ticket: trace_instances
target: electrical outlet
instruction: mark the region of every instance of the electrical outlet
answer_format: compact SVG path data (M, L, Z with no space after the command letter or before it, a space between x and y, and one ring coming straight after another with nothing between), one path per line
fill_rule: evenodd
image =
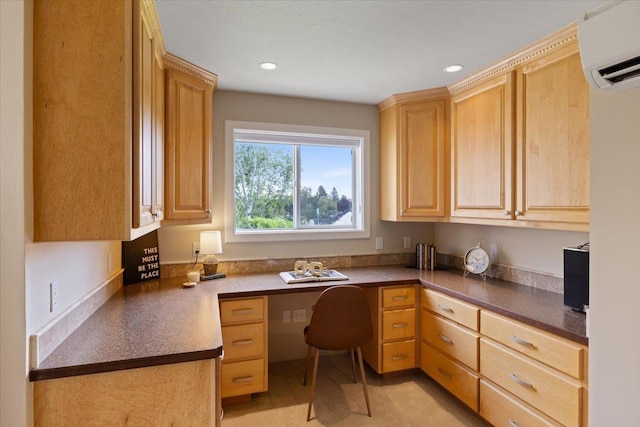
M49 308L50 312L52 312L57 308L58 300L58 288L56 283L54 282L50 282L49 285L49 291L50 301Z
M283 323L291 323L291 310L283 310L283 317L282 319Z
M200 243L198 242L192 242L192 256L195 257L196 257L196 252L199 252L200 248Z
M498 258L498 251L497 244L493 243L491 243L490 246L490 252L489 250L490 259L492 262L496 262Z
M376 249L377 250L382 250L383 248L383 237L376 237L375 241Z
M404 249L410 249L411 247L411 237L409 236L404 236L403 245Z
M305 322L306 320L306 309L296 309L298 310L293 310L293 321L294 323Z

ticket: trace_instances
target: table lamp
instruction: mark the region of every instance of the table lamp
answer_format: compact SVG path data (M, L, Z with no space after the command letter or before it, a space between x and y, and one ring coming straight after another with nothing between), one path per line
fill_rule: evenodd
M215 254L222 253L221 238L220 231L204 231L200 233L200 253L206 256L203 260L204 274L199 280L207 280L225 277L224 273L217 273L218 264L218 260Z

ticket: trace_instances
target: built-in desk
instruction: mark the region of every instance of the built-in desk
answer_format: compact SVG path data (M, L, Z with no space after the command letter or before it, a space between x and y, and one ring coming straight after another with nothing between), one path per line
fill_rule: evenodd
M316 291L338 284L348 284L367 287L420 284L503 315L583 344L587 344L584 315L563 307L562 295L521 285L489 279L486 283L473 277L462 278L462 271L421 271L400 266L340 268L341 272L349 277L349 281L285 284L276 273L235 276L201 283L193 288L182 288L183 278L164 279L127 286L120 290L91 316L30 374L30 379L35 382L36 425L42 414L38 408L55 409L58 417L65 408L75 411L81 407L101 409L107 404L124 409L131 378L159 390L181 378L185 394L191 398L195 395L193 387L206 398L200 405L211 404L213 396L220 396L214 391L215 364L223 350L219 306L221 299ZM134 395L129 399L138 399L130 411L140 411L141 400L155 400L164 405L189 406L189 411L178 416L185 416L203 410L193 402L182 402L169 393L163 401L142 386L139 395ZM83 385L74 390L71 384L82 377ZM85 393L92 386L98 393L92 397ZM205 386L201 381L186 381L198 377L207 378ZM210 407L204 412L212 416L218 408ZM98 399L91 405L84 405L83 400ZM56 390L67 393L55 399ZM152 405L148 416L155 416ZM179 375L173 370L184 369ZM127 376L118 373L127 370Z

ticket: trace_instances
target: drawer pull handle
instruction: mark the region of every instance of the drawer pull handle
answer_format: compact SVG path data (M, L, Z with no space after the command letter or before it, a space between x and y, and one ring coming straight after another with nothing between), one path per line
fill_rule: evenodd
M392 356L392 360L394 361L403 360L408 358L408 356L407 354L403 354L401 355L396 355Z
M251 375L243 377L236 377L232 379L233 383L249 383L253 381L253 376Z
M510 427L519 427L519 426L516 422L511 419L508 419L508 420Z
M253 339L251 338L248 339L240 340L233 341L232 344L238 346L244 346L253 344Z
M401 295L397 296L393 296L392 299L393 301L397 301L406 300L408 299L408 295Z
M529 388L533 390L535 389L533 385L521 379L514 374L510 372L509 376L512 380L521 385L525 387Z
M440 374L448 379L451 379L452 377L452 376L441 368L439 366L438 371Z
M404 323L396 323L392 324L392 327L395 328L402 328L407 327L410 325L406 322L402 322Z
M510 339L515 342L521 345L535 349L536 349L536 346L532 343L522 339L514 335L510 335Z
M234 314L250 314L254 312L253 308L241 308L239 309L233 309L232 312Z
M455 311L449 307L445 305L438 303L437 306L442 310L446 312L452 313Z
M439 337L441 340L449 344L452 344L453 342L453 340L449 337L445 336L441 334L440 333Z

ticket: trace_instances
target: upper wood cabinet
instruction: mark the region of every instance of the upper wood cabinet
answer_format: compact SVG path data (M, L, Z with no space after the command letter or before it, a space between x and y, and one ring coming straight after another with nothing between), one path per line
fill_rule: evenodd
M381 203L380 214L382 220L399 221L423 221L446 216L446 168L448 97L446 88L432 90L392 96L378 105L380 112L380 175Z
M514 80L510 72L478 86L464 91L452 97L451 154L451 216L501 219L512 215L513 138L513 92Z
M452 94L451 161L451 222L523 226L581 231L589 230L589 88L582 71L575 24L559 31L485 70L449 87Z
M517 80L519 100L517 114L518 131L517 138L517 178L516 219L528 221L563 222L589 225L590 203L589 86L583 74L577 42L525 64L517 72Z
M165 219L174 223L202 223L211 221L211 209L210 200L211 178L212 114L212 98L218 76L167 53L164 58L166 86L165 97L165 198L166 207Z
M158 167L158 161L162 161L164 122L163 118L164 92L159 91L158 87L162 87L164 80L162 64L163 44L154 33L153 24L153 14L148 7L150 3L142 3L140 7L134 7L134 42L133 46L134 64L134 77L133 109L134 125L133 156L133 199L132 203L133 213L133 228L139 228L163 219L162 197L158 197L162 192L164 179L162 166Z
M151 198L153 186L154 104L153 84L154 80L153 56L155 50L161 56L164 47L153 0L110 1L106 8L104 2L53 0L34 2L33 114L34 118L33 169L34 203L34 241L86 240L131 240L159 227Z

